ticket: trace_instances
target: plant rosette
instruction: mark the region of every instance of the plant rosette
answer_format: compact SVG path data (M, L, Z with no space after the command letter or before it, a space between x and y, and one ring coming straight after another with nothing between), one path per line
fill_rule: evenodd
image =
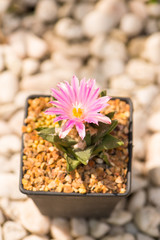
M96 195L98 194L106 196L112 195L123 196L127 195L130 189L131 144L132 136L131 126L132 104L130 99L126 98L110 98L105 91L100 92L100 88L96 88L96 84L94 78L87 81L83 78L80 82L74 75L71 82L71 85L67 82L62 82L57 85L57 89L51 89L53 96L30 96L27 101L26 114L23 129L22 164L20 184L20 188L22 192L32 196L35 192L42 196L46 194L52 196L56 201L56 196L62 196L61 194L68 196L82 196ZM80 215L81 210L75 214ZM70 215L66 212L65 216Z

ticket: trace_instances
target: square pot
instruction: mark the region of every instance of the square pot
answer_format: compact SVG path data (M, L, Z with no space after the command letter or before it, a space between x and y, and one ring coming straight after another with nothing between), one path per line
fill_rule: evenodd
M129 156L127 176L126 193L88 193L84 194L76 193L51 192L39 191L32 191L24 189L22 184L23 172L23 150L24 146L23 141L23 135L22 138L21 162L20 173L20 180L19 187L21 192L26 195L32 199L43 214L52 217L74 217L72 216L79 217L107 217L112 211L115 206L122 198L126 198L129 194L131 190L131 172L132 150L132 119L133 107L132 102L130 98L117 97L113 97L112 100L119 99L126 102L130 107L129 129L128 138L128 152ZM40 97L51 97L47 95L32 95L27 98L25 108L25 119L28 114L28 99L32 99Z

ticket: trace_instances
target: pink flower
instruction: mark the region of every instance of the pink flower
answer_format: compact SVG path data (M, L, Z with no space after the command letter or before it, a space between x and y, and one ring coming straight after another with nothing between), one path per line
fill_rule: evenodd
M56 107L52 107L46 110L45 113L50 115L54 114L59 115L53 121L56 122L62 120L66 120L65 124L62 127L60 133L60 137L63 138L69 133L71 129L75 126L82 140L85 136L85 127L84 122L93 123L98 125L98 121L108 124L112 123L110 119L99 112L107 106L107 102L109 101L111 97L107 96L102 97L98 97L100 89L95 87L95 80L91 79L87 80L83 79L79 82L76 76L72 77L71 86L67 81L63 83L59 83L58 86L59 90L51 89L53 97L58 101L50 101Z

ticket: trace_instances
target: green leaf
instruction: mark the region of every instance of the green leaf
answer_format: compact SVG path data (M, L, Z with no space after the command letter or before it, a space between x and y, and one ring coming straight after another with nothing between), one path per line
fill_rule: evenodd
M109 162L107 154L106 155L104 151L100 154L100 158L104 160L108 166L109 164L110 166L110 162Z
M42 134L54 134L55 132L55 128L54 127L50 128L46 127L40 127L35 129L38 133L39 135L39 133Z
M67 162L67 172L70 172L76 169L77 167L81 162L78 160L74 158L70 157L66 154L64 154L64 156Z
M107 91L105 90L104 90L100 92L100 97L106 96L107 95Z
M91 136L89 130L88 132L87 130L86 135L84 139L85 143L86 141L87 146L90 146L91 144Z
M93 148L93 146L92 146L90 147L89 147L85 149L80 151L76 151L75 154L76 154L76 158L82 163L85 165L87 165L88 162L92 154Z
M122 146L124 144L123 141L120 140L116 138L109 134L108 134L106 135L105 135L101 143L96 147L95 148L93 152L94 155L98 154L98 153L103 151L104 149L106 150L116 148Z
M111 124L107 124L100 122L99 124L98 131L96 135L97 136L94 136L93 142L96 143L101 139L99 138L101 138L107 134L113 131L118 124L118 121L117 120L113 120Z
M77 142L68 136L63 139L61 138L57 135L55 135L54 139L55 143L57 143L65 147L69 147L76 144Z
M43 139L48 141L52 143L53 145L54 141L54 138L55 134L54 136L55 130L55 128L37 128L36 130L38 131L38 135L42 137Z
M105 115L111 119L113 118L116 111L112 111L114 112L111 112Z

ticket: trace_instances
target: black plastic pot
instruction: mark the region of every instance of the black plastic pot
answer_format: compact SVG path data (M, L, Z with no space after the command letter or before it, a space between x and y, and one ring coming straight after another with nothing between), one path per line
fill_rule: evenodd
M130 98L114 97L111 99L118 99L122 100L126 102L130 105L130 115L129 128L129 132L128 136L129 140L128 148L129 152L129 157L127 177L127 188L126 192L121 194L117 193L118 194L104 193L89 193L85 194L73 193L58 193L54 192L34 191L25 190L23 187L22 182L23 173L22 169L23 165L23 158L22 160L23 152L23 135L22 138L22 149L21 158L20 181L20 191L25 194L32 199L43 214L52 217L58 216L65 217L74 217L72 216L81 217L107 217L111 212L115 206L122 198L126 198L129 194L131 190L131 172L132 150L132 119L133 107L132 102ZM27 117L28 103L28 99L33 99L39 97L50 97L47 95L32 95L27 98L25 108L25 118Z

